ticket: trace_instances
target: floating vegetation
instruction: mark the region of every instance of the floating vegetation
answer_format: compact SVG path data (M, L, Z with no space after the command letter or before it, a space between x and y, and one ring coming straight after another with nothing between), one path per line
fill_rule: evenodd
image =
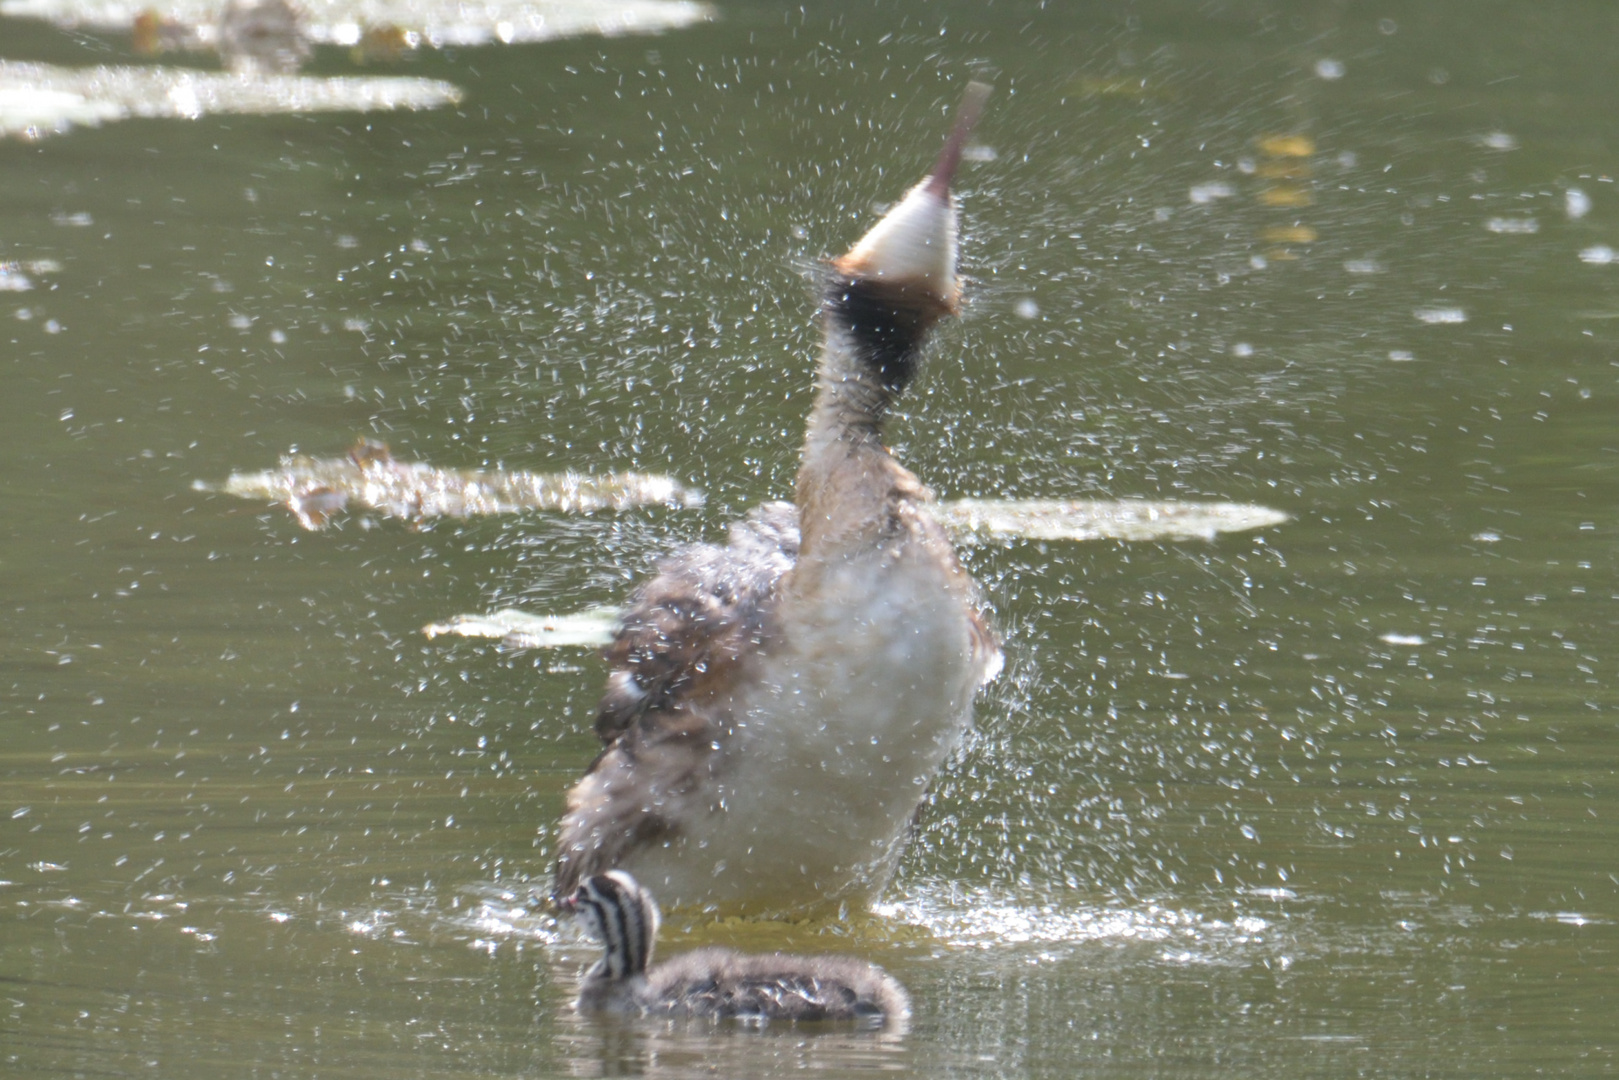
M714 20L716 11L708 4L683 0L324 0L298 0L300 38L310 43L354 47L369 38L378 41L394 39L410 47L476 46L497 43L539 42L590 35L615 36L656 33ZM63 28L146 34L146 47L160 52L167 48L209 50L219 48L226 2L215 0L0 0L0 15L43 20Z
M195 480L193 488L286 505L305 529L322 530L342 510L361 509L418 524L434 517L462 518L539 509L582 512L649 504L694 507L703 504L702 492L684 487L668 477L630 472L599 474L439 469L424 463L396 461L384 445L362 440L344 458L318 458L301 455L284 456L276 469L254 473L234 473L218 485Z
M1270 243L1285 244L1308 244L1318 240L1318 232L1308 225L1291 225L1289 226L1271 226L1261 230L1261 238Z
M1293 185L1284 185L1265 189L1259 193L1258 199L1264 206L1286 208L1300 208L1312 205L1314 196L1307 190Z
M133 49L144 56L174 51L217 51L227 67L238 72L294 72L309 59L313 47L303 25L303 11L288 0L228 0L218 10L212 22L198 25L166 18L150 7L137 15L131 30Z
M424 627L422 632L430 639L442 635L502 640L503 644L511 648L602 647L610 643L618 625L620 608L615 605L595 607L567 615L538 616L513 609L504 609L485 615L463 615Z
M38 63L0 60L0 138L10 136L33 140L78 126L92 126L132 118L196 118L206 114L274 114L435 108L460 102L462 91L448 82L410 77L310 77L281 74L252 75L136 66L104 66L76 69Z
M1262 137L1256 142L1261 152L1272 157L1282 158L1291 157L1309 157L1316 152L1315 142L1310 136L1302 134L1282 134ZM5 11L4 5L0 3L0 11Z
M1298 159L1280 159L1256 163L1254 174L1264 179L1283 180L1304 180L1313 176L1313 168L1308 160Z
M1016 539L1085 541L1110 539L1136 542L1162 540L1211 539L1220 533L1248 531L1275 526L1289 520L1289 514L1263 506L1225 502L1195 503L1143 500L1068 500L1046 499L1016 500L966 499L938 503L933 509L936 518L961 542Z
M1303 134L1281 134L1262 137L1256 141L1263 160L1247 163L1242 170L1270 183L1255 194L1261 206L1284 210L1299 210L1314 204L1311 182L1313 171L1311 159L1317 148L1313 138ZM1265 227L1259 230L1260 239L1273 246L1260 258L1264 260L1289 261L1299 258L1288 246L1314 243L1318 238L1317 229L1298 220L1286 224Z

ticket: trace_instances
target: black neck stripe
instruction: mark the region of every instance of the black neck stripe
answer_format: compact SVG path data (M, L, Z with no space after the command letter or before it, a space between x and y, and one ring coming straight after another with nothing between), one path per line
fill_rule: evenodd
M849 337L858 365L870 370L883 388L895 394L903 390L915 375L920 352L928 331L951 309L931 288L919 283L901 283L835 274L827 284L823 304L824 316Z

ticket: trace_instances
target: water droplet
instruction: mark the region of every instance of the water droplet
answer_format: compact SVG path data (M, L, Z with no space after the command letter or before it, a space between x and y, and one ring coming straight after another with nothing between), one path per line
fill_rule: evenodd
M1432 325L1462 324L1468 321L1468 315L1464 309L1457 307L1428 307L1415 310L1413 314L1421 322Z
M1392 645L1413 647L1425 644L1427 639L1422 634L1404 634L1396 632L1389 632L1380 635L1379 640Z
M1485 220L1484 227L1490 232L1500 234L1533 234L1538 232L1539 228L1538 222L1535 218L1515 217L1493 217Z
M1235 195L1235 189L1229 184L1222 182L1217 181L1193 185L1190 189L1189 194L1190 201L1196 205L1205 205L1220 199L1230 198Z

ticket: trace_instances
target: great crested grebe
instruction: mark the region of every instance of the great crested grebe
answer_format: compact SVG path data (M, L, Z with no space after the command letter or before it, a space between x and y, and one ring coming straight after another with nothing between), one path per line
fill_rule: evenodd
M928 507L933 495L881 444L881 427L891 406L916 373L929 329L958 308L957 215L949 186L989 87L970 84L952 133L931 172L828 270L819 313L824 342L793 504L768 503L731 528L728 546L698 545L671 558L633 596L606 656L612 668L595 724L605 747L568 795L558 837L554 897L567 897L584 878L619 867L633 871L668 903L777 913L830 903L870 901L890 878L927 785L970 725L973 695L1000 670L1001 652L976 588Z
M812 1021L832 1020L901 1021L909 1015L909 998L901 985L879 967L851 957L742 954L720 947L690 951L649 969L660 920L655 900L627 872L615 871L585 879L561 905L583 919L592 935L604 945L604 956L583 977L575 1007L586 1012L646 1013L667 1016Z

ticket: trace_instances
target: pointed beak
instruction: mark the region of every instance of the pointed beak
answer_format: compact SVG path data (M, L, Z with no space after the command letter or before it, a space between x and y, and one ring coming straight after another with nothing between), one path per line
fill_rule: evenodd
M878 280L903 288L919 288L935 296L952 312L960 299L956 272L957 242L957 214L950 188L967 139L980 114L991 87L976 81L968 86L953 129L930 173L882 218L849 252L832 262L835 272L853 279Z

